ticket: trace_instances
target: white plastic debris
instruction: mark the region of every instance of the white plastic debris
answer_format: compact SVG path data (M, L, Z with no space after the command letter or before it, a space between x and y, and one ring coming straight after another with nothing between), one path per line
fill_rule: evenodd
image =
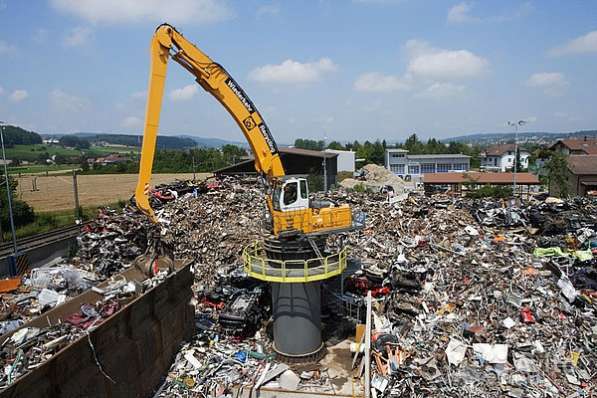
M288 369L281 374L279 381L280 386L284 389L293 391L297 390L300 381L300 377L295 373L292 370Z
M462 342L456 339L451 338L445 352L446 352L447 357L450 364L457 366L463 361L467 348L467 346Z
M201 364L199 360L194 356L194 350L190 350L186 352L185 351L184 357L190 365L191 364L195 369L199 369L201 368Z
M464 231L470 236L474 237L479 236L479 234L478 230L473 227L469 225L465 227Z
M40 331L40 329L33 327L27 327L22 329L21 329L14 333L11 337L11 341L16 345L20 345L26 341L38 335Z
M49 289L46 288L42 289L37 298L41 308L50 307L54 307L57 305L64 303L66 299L66 295L57 293L56 291Z
M562 293L570 303L573 303L578 295L578 293L566 275L562 274L560 278L557 282L557 286L560 288Z
M507 329L509 329L515 326L516 324L516 323L512 318L508 317L503 320L502 321L503 326Z
M388 379L378 374L375 374L371 382L371 386L382 393L385 391L389 383Z
M502 364L507 362L508 352L508 344L495 344L479 343L475 343L473 346L473 351L480 357L485 361L490 363L497 364L495 363Z
M515 354L513 359L514 365L517 371L522 372L532 372L536 371L536 364L533 360L528 358L523 355L519 354Z

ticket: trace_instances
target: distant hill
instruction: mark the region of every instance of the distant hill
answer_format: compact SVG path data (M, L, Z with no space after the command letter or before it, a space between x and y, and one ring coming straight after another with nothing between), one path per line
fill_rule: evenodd
M581 130L583 131L569 132L523 132L518 134L518 140L522 142L529 141L540 143L545 142L545 143L557 141L558 139L573 138L579 138L590 137L597 138L597 130ZM483 145L488 144L500 143L509 141L513 141L515 137L515 133L476 133L478 134L473 134L441 139L442 142L452 142L471 143Z
M247 143L226 140L217 138L197 137L189 135L180 135L174 136L162 135L158 135L157 143L157 147L161 149L184 149L196 147L217 148L227 144L242 146L247 146ZM109 144L133 146L138 147L142 141L141 135L135 135L111 133L94 133L78 132L71 134L78 137L83 138L93 143L98 142L104 142ZM53 133L55 134L41 134L46 138L52 137L57 139L69 134Z
M189 138L195 141L197 145L201 147L212 148L216 148L221 147L225 145L234 145L244 147L248 147L248 142L232 141L218 138L200 137L193 136L189 135L180 135L180 137Z
M3 133L5 146L9 148L13 147L15 145L21 145L42 144L42 137L38 134L34 132L23 129L17 126L5 125Z

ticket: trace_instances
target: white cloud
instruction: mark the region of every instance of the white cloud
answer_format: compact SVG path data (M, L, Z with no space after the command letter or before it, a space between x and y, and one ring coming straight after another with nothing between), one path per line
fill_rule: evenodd
M550 50L550 55L555 56L561 56L571 54L582 54L597 53L597 30L589 32L582 36L576 38L563 45Z
M447 17L447 23L456 23L477 22L481 20L478 17L472 16L470 12L472 7L470 3L466 2L462 2L455 5L449 10Z
M6 54L15 51L15 47L2 40L0 40L0 54Z
M54 89L49 93L49 97L50 105L56 110L60 112L76 113L87 110L90 106L90 102L86 99L72 94L67 93L59 89Z
M16 102L20 102L26 99L29 95L27 91L22 89L17 89L12 92L9 97L11 101Z
M408 90L410 88L408 83L398 76L390 75L385 75L381 73L372 72L360 75L355 82L354 85L355 90L366 92L388 92Z
M174 101L184 101L189 100L197 94L198 90L198 84L191 84L181 88L172 90L169 94L170 99Z
M466 87L460 83L453 83L482 76L489 68L489 63L486 59L467 50L454 50L435 48L425 41L419 40L409 40L405 46L408 57L407 71L401 76L376 72L367 73L358 77L353 86L356 91L382 92L403 91L412 89L419 91L414 97L440 99L457 95L465 91Z
M264 4L258 7L256 11L257 18L258 17L271 16L276 15L280 13L280 8L278 4L276 3L271 3L267 4Z
M0 87L0 95L3 95L4 93L4 89L1 85Z
M475 2L463 1L450 8L447 15L447 22L451 24L486 22L506 22L521 18L531 13L534 8L531 2L527 1L522 3L515 8L498 15L480 17L472 14L472 10Z
M121 126L127 128L138 128L142 126L142 120L139 118L135 116L128 116L121 122Z
M408 73L417 76L434 80L455 80L473 78L479 77L487 71L489 63L486 59L475 54L467 50L455 50L439 49L431 47L428 43L417 40L408 40L406 47L411 55L408 67Z
M564 89L568 86L568 82L563 74L558 72L542 72L533 74L527 79L526 84L528 86L542 89L546 94L553 95L559 95L563 93Z
M436 82L427 87L426 89L416 95L416 96L420 98L437 99L442 99L456 96L464 92L466 88L465 86L451 83L440 82Z
M213 23L230 18L233 13L224 1L220 0L170 0L166 1L160 0L51 0L52 6L59 10L72 14L91 22L119 23L140 22L159 22L168 21L172 23L180 23L191 22L195 24Z
M322 58L315 62L307 63L303 63L289 59L285 60L280 64L274 65L270 64L255 68L249 73L249 78L255 81L267 83L306 83L320 80L324 74L335 71L338 67L328 58Z
M92 35L92 29L85 27L76 27L71 29L64 39L63 42L64 45L70 47L82 46L88 42Z

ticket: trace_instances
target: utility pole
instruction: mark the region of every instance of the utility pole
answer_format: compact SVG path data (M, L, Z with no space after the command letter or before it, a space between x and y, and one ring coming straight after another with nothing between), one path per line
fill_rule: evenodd
M0 120L0 138L2 149L2 154L4 166L4 171L7 194L8 205L9 215L9 219L11 228L13 248L13 255L11 261L11 274L16 276L16 260L18 251L17 246L16 235L14 221L12 207L12 197L9 180L7 168L7 164L5 152L4 137L5 123Z
M73 170L73 188L74 198L75 210L74 208L75 223L78 224L81 218L79 200L78 191L77 174L76 170L77 169Z
M191 150L192 158L192 162L193 178L193 182L197 181L196 180L196 176L195 161L195 156L193 150Z
M324 192L327 192L328 188L327 183L327 158L324 152L324 156L322 164L323 166L323 182Z
M519 126L521 127L528 122L524 120L520 120L516 122L508 121L507 125L515 128L515 148L514 152L513 173L513 195L516 195L516 191L517 185L516 183L518 163L518 132Z

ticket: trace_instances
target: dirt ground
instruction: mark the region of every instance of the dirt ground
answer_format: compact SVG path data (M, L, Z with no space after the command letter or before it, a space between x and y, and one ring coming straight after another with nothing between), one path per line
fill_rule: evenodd
M50 176L25 176L18 178L19 185L17 189L19 197L33 207L35 211L41 212L74 209L73 179L71 175ZM128 200L133 194L138 178L137 174L113 174L109 175L81 175L77 176L80 205L84 207L104 205L116 202L120 200ZM152 186L177 180L192 179L192 173L186 174L155 174L151 182ZM197 179L203 179L207 177L209 173L197 173ZM34 177L39 191L32 191Z

